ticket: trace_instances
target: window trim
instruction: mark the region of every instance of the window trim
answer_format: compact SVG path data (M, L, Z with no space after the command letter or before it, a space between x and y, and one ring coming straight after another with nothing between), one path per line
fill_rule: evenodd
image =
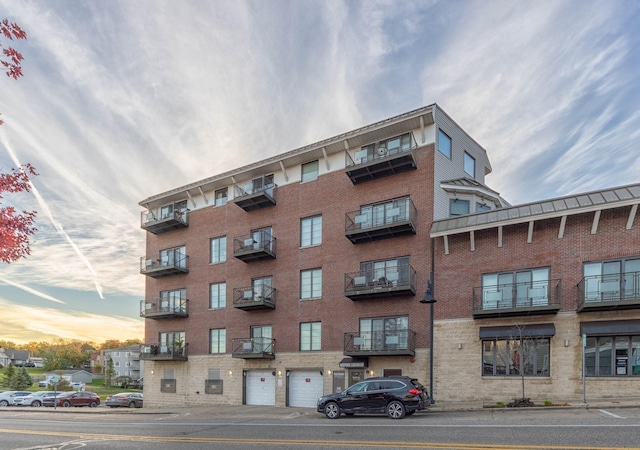
M312 181L317 180L319 175L319 160L314 160L316 161L312 161L305 163L301 164L301 183L306 183ZM315 164L315 170L307 172L305 172L305 168L312 167L313 164Z
M214 355L223 355L227 353L227 343L226 328L213 328L209 330L209 354ZM213 343L213 332L217 332L217 340L218 344L217 349L218 351L214 352ZM224 339L220 340L220 334L224 334Z
M300 271L300 300L307 300L322 299L322 287L323 279L322 269L321 267L317 268L305 269ZM303 274L310 274L309 287L309 296L303 296ZM319 285L320 292L318 293L314 292L314 277L316 276L316 272L318 272L320 276L320 287Z
M322 218L322 214L317 215L305 217L300 219L300 248L304 248L318 246L322 244L322 227L323 223ZM309 243L303 242L303 232L304 224L307 220L309 223ZM315 223L318 218L319 220L319 224Z
M304 322L300 323L299 330L299 348L301 352L316 352L322 350L322 321L313 321L311 322ZM303 348L303 341L302 337L303 333L303 326L308 324L309 328L308 332L309 334L309 348ZM319 329L315 330L314 334L314 325L318 325ZM317 340L317 348L314 348L314 341Z
M471 154L466 151L464 151L463 156L463 171L474 179L476 178L476 173L477 169L476 164L476 160ZM467 169L467 163L473 163L473 173L470 173Z
M226 309L226 295L227 297L226 281L221 282L215 282L209 284L209 309L211 310ZM212 300L213 287L218 286L218 306L213 306ZM224 286L224 295L220 297L220 286Z

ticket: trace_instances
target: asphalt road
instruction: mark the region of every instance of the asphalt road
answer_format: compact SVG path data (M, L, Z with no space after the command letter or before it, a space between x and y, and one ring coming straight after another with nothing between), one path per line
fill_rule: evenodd
M5 450L64 450L85 449L90 450L113 449L139 450L226 449L325 449L329 448L368 449L536 449L636 449L640 450L640 408L584 409L527 409L419 412L402 420L392 420L382 416L356 416L330 420L312 410L297 408L237 407L169 411L113 410L103 407L91 409L7 408L0 409L0 449Z

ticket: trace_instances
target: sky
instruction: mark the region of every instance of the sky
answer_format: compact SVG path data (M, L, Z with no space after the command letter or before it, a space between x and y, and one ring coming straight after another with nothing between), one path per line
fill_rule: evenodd
M140 229L141 199L309 144L433 103L437 103L487 151L493 170L485 182L513 205L640 182L640 3L635 0L483 0L432 1L320 0L109 0L0 0L0 17L17 23L28 33L28 40L10 43L24 55L22 79L0 78L0 173L29 162L38 170L32 193L6 196L2 205L38 211L37 232L31 243L31 256L9 265L0 263L0 339L21 343L69 338L95 342L143 338L144 322L139 316L139 302L144 298L144 276L139 274L139 262L145 251L145 233Z

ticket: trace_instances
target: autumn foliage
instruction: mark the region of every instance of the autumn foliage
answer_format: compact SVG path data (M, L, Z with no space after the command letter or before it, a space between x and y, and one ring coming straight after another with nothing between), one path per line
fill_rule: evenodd
M1 39L0 42L0 49L2 49L3 56L0 60L0 64L4 67L7 76L16 79L22 76L22 69L21 64L23 57L21 53L11 47L5 47ZM27 35L17 24L9 22L6 18L0 22L0 35L9 40L22 39L26 39ZM0 118L0 124L4 123Z
M14 207L10 206L4 207L0 206L0 261L7 263L18 260L30 253L29 242L29 236L33 235L36 229L33 225L36 213L32 211L23 211L19 214ZM13 169L11 173L0 173L0 202L2 201L4 192L12 193L25 192L29 192L30 188L29 175L38 175L31 165L27 164L19 169Z
M36 229L33 225L35 217L35 212L26 211L18 212L12 206L2 207L3 193L9 193L30 192L30 176L37 175L36 171L29 163L17 169L12 169L11 173L0 173L0 261L6 263L15 261L29 254L29 236L33 235ZM7 76L16 79L22 76L21 63L24 57L12 47L5 47L0 39L0 47L4 56L0 59L0 63L5 69ZM0 21L0 36L9 40L20 39L26 39L26 33L16 24L5 19Z

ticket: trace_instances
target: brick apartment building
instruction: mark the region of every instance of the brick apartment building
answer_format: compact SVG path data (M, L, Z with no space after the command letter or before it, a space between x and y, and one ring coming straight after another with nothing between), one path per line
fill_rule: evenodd
M519 395L520 369L527 375L527 395L536 398L578 398L581 391L581 333L587 333L588 389L599 396L615 395L604 384L615 378L621 396L632 391L640 347L640 298L640 228L635 217L640 197L640 185L513 207L484 183L491 167L485 150L460 128L438 105L434 104L145 199L140 223L147 232L146 255L141 258L140 272L146 276L145 298L141 303L141 316L146 319L145 344L139 357L145 361L145 402L150 405L187 404L247 404L314 407L318 397L370 376L400 374L414 376L429 385L431 347L433 352L434 396L440 400L504 401ZM432 271L435 300L433 318L423 300ZM616 371L627 339L627 377ZM606 374L606 354L613 372ZM435 324L430 343L430 320Z

